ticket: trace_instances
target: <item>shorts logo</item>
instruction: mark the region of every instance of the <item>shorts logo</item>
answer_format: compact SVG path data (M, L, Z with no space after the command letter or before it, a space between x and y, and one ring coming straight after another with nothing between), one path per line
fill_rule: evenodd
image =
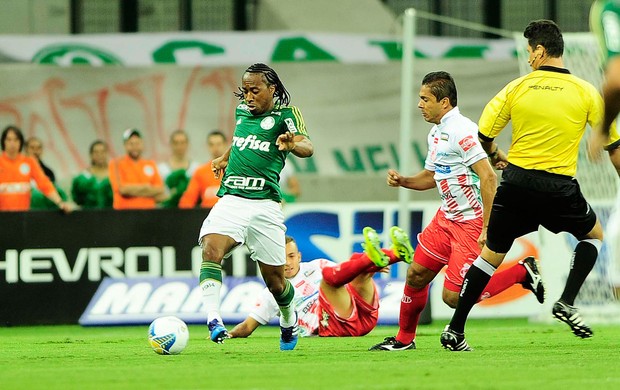
M22 163L19 168L20 173L24 175L27 175L30 171L30 166L26 163Z
M149 177L154 175L154 170L152 166L148 165L145 165L143 169L145 175L149 176Z
M458 142L462 149L466 152L473 147L476 143L473 137L474 136L469 135Z
M265 130L267 130L271 129L275 125L275 121L273 117L269 116L267 117L265 117L260 123L260 127Z
M461 277L463 277L464 278L470 267L470 264L464 264L459 273Z

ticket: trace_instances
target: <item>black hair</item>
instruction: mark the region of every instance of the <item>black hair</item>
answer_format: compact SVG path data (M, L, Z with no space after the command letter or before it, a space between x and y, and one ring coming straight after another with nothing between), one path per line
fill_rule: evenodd
M16 135L20 142L20 147L19 149L20 153L23 149L24 145L24 137L22 131L17 127L13 125L9 125L4 129L0 138L1 148L3 152L5 149L5 142L9 132L12 131Z
M226 137L224 133L222 131L218 130L214 130L210 132L209 133L207 136L207 142L209 138L213 136L219 136L225 141L226 141Z
M422 80L422 85L428 86L432 93L438 101L447 97L452 107L457 107L457 91L455 83L452 77L448 72L442 71L428 73Z
M530 22L525 29L523 35L528 41L530 48L534 49L539 45L543 46L550 57L557 58L562 56L564 51L564 43L562 34L560 29L556 23L550 20L546 20L545 19L532 21Z
M267 86L275 85L274 97L276 100L275 102L277 106L287 106L290 102L290 96L276 72L272 68L265 64L261 63L257 63L252 65L245 70L245 73L259 73L264 76ZM239 88L239 92L235 92L234 94L240 101L244 99L243 89Z
M106 143L104 141L100 140L95 140L94 143L93 141L89 147L89 154L92 154L94 150L94 148L98 145L102 145L107 149L108 147Z

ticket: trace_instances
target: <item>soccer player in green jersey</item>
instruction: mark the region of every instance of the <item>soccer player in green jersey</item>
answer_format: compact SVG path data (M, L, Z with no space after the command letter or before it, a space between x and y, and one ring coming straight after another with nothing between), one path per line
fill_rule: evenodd
M600 151L603 146L609 153L611 160L620 175L620 137L613 123L620 112L620 0L595 0L590 11L590 26L602 46L606 60L605 79L603 86L604 112L603 122L592 134L589 141L589 155L597 161L600 156Z
M212 342L221 343L229 336L220 314L220 291L222 284L222 262L237 245L244 244L249 251L251 258L257 262L263 278L279 307L281 333L280 350L293 350L297 342L297 316L292 305L294 288L284 275L284 266L286 262L284 217L281 206L282 195L278 182L288 153L303 158L313 156L313 145L308 136L300 110L294 106L289 106L290 96L276 72L267 65L258 63L251 66L244 72L239 92L234 94L241 100L235 112L236 125L231 145L225 153L212 161L212 169L216 177L223 175L218 195L222 198L217 202L204 221L199 234L199 242L202 248L202 262L200 274L200 284L207 313L207 321Z

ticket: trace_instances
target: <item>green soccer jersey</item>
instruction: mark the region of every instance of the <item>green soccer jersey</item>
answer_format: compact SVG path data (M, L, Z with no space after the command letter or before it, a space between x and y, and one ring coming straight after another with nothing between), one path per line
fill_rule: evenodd
M596 35L603 49L603 53L608 58L620 55L620 0L596 0L591 7L590 16L590 26L592 30Z
M233 136L228 164L217 195L221 196L229 194L251 199L271 199L277 202L281 201L282 196L279 184L280 173L284 166L288 151L279 151L276 142L278 136L288 131L294 134L307 136L306 128L300 110L295 106L277 108L260 115L253 115L245 104L240 104L236 110L236 126Z

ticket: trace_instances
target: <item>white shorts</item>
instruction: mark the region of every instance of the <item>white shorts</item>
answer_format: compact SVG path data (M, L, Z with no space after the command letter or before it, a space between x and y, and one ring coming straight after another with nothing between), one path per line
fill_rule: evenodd
M252 259L268 265L278 266L286 264L285 237L286 229L281 204L269 199L256 200L243 198L231 195L225 195L213 206L203 223L199 235L199 245L204 236L210 234L219 234L229 236L238 243L246 245Z

